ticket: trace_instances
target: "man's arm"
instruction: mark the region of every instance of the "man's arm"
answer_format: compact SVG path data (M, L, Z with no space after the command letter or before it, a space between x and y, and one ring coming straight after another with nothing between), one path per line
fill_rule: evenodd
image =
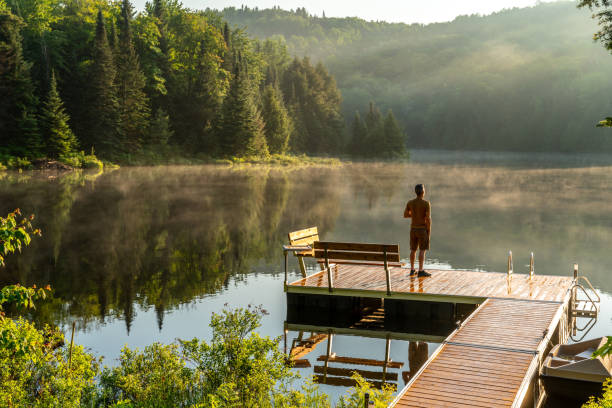
M431 226L432 222L431 215L431 208L429 204L427 210L425 220L425 222L428 235L429 236L431 236Z
M404 218L411 218L412 214L411 208L410 208L409 204L407 204L404 213Z

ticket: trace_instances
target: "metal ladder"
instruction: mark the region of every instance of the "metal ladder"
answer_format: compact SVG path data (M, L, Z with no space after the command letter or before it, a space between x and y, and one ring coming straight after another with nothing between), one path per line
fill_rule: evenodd
M570 315L572 319L572 330L570 336L572 340L577 342L582 340L595 324L599 313L601 299L589 280L586 276L578 276L578 265L574 263L574 283L571 289L571 304ZM576 318L585 318L584 324L579 325ZM576 338L579 332L583 334L580 337Z

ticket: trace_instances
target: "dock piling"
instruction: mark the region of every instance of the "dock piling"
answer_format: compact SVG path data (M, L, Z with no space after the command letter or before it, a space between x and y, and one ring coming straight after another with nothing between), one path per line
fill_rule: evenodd
M572 266L574 266L573 275L574 279L577 279L578 275L578 264L576 263Z
M507 275L508 279L510 279L512 278L513 270L513 265L512 252L510 249L508 256L507 271Z

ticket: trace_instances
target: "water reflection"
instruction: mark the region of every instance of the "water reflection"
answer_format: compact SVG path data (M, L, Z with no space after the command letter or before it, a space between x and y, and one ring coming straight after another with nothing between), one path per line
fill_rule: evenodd
M26 213L35 213L43 234L19 256L10 256L0 274L0 284L19 282L30 285L51 283L55 290L54 300L41 304L35 312L37 319L62 325L76 319L84 342L96 349L112 343L117 353L120 345L143 346L158 338L168 342L175 338L206 337L209 314L220 309L225 302L235 306L251 301L262 303L272 314L261 329L264 334L275 336L283 333L282 321L292 322L284 304L281 245L287 241L287 232L317 225L323 240L398 243L405 258L409 244L408 224L401 214L416 182L426 183L432 204L433 232L429 263L446 264L450 267L504 271L507 251L513 250L516 272L527 272L530 252L534 251L536 274L570 275L574 261L601 291L612 292L612 276L607 272L612 234L612 167L588 167L571 163L567 158L557 163L549 157L544 165L491 161L484 164L463 161L460 165L441 160L396 164L358 164L332 168L307 168L287 170L265 168L183 167L127 168L104 174L76 172L63 175L0 173L0 214L19 207ZM332 350L340 355L384 361L386 338L363 338L336 333ZM434 352L433 339L392 339L391 360L405 362L397 377L411 376L410 340L416 353L424 353L418 341L430 342L426 353ZM610 334L610 319L601 319L592 333ZM410 333L410 327L398 327L386 331ZM431 329L446 330L439 322L428 322ZM612 303L604 296L602 316ZM295 263L290 272L295 279L300 275ZM102 351L111 359L110 346Z
M216 293L226 285L229 276L247 277L255 269L276 273L281 258L279 249L288 231L315 224L327 240L401 243L404 253L408 247L407 225L400 214L415 182L427 183L434 221L431 260L449 263L455 268L504 270L505 255L510 248L515 255L515 271L527 270L529 252L536 253L536 274L568 274L575 261L599 288L612 290L612 277L605 273L612 233L612 173L609 167L578 167L538 168L417 163L402 165L378 164L351 165L338 168L310 168L287 171L261 168L183 167L129 168L99 175L76 172L50 178L46 175L4 173L0 175L0 213L19 207L35 214L44 235L18 257L12 257L0 274L0 283L53 284L58 302L38 311L39 319L56 322L75 315L83 326L110 317L124 318L128 331L134 318L134 305L155 310L161 329L165 312L206 294Z
M344 387L356 386L356 382L352 377L355 372L379 388L388 385L397 391L415 375L428 359L430 350L435 350L440 343L468 316L476 309L476 305L422 302L403 300L288 294L287 299L287 319L284 324L285 332L285 352L294 365L305 377L313 376L315 382L329 386ZM348 348L335 346L333 340L338 336L357 336L363 341L370 339L384 339L384 346L378 342L379 351L374 347L367 347L356 354ZM397 361L390 358L392 340L395 348L406 350L406 354ZM289 331L298 334L293 337L288 336ZM434 343L430 349L428 342Z
M274 264L287 231L297 224L318 223L323 231L331 229L338 212L338 190L325 185L314 189L307 183L295 182L303 178L299 171L290 173L266 169L234 170L215 167L122 169L91 180L79 172L49 179L41 175L4 177L0 182L0 212L19 206L26 213L35 213L44 238L35 240L22 256L12 258L1 272L0 284L19 282L26 284L50 282L55 290L56 303L39 308L37 318L57 322L70 315L79 317L81 325L110 316L123 318L129 333L134 317L134 307L154 308L161 331L165 312L206 294L216 293L226 285L230 275L246 275L259 263ZM333 183L338 174L318 168L319 177Z

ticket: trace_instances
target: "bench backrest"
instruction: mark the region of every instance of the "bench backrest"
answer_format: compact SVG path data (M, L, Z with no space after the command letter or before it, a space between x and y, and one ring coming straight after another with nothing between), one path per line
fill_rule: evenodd
M314 241L314 256L317 258L326 258L333 261L342 260L358 261L381 262L400 262L399 248L399 244L379 244L328 242Z
M308 245L312 246L314 242L319 240L318 230L316 226L308 228L292 232L291 231L288 235L290 245ZM308 256L313 257L314 253L313 249L308 251L303 251L295 254L301 256Z

